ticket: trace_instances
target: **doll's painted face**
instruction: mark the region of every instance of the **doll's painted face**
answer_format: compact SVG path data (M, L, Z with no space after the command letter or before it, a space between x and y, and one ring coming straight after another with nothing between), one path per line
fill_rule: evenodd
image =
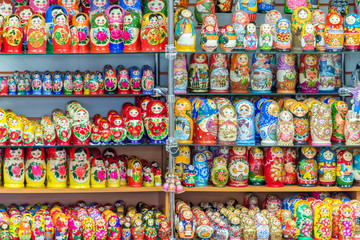
M308 12L307 11L302 9L302 11L301 9L298 13L299 18L304 19L306 19L308 16Z
M75 0L62 0L63 5L68 8L74 6L75 2Z
M263 156L263 151L259 151L257 152L253 155L255 158L256 159L263 159L264 155Z
M10 151L10 155L14 157L21 157L22 153L22 150L19 148L15 148L17 149L11 149Z
M199 162L204 162L205 160L205 156L202 152L200 155L199 153L196 157L196 160Z
M136 1L137 0L124 0L124 1L127 6L131 6L135 5Z
M39 17L33 17L31 20L32 25L35 26L40 26L42 22L41 18Z
M148 8L153 12L157 12L161 11L164 7L165 4L164 3L162 0L150 0L148 3Z
M231 118L235 117L235 112L232 108L228 107L225 107L224 111L223 112L225 117L227 118Z
M285 63L289 66L294 66L295 64L295 56L291 54L286 54L284 58Z
M272 103L272 105L271 103L268 110L269 112L269 114L275 117L279 117L279 106L276 104Z
M41 8L40 9L45 7L47 3L47 1L45 0L35 0L34 3L34 4L37 8Z
M303 117L306 113L305 109L300 105L294 109L294 114L299 117Z
M72 26L70 29L70 30L73 35L77 35L77 27L76 26Z
M267 14L268 19L273 23L277 23L275 22L279 19L280 15L275 12L269 12L269 14Z
M139 113L136 109L133 109L129 111L129 115L132 117L137 117Z
M308 33L313 33L314 31L313 25L311 24L307 24L305 27L305 32Z
M19 15L22 20L29 20L32 15L32 12L28 9L23 9L25 10L21 11Z
M238 61L240 65L245 66L243 65L248 65L248 56L246 54L242 54L238 57Z
M289 24L287 22L281 21L278 25L279 29L284 30L288 29L289 28Z
M352 15L350 15L345 18L345 22L350 25L352 25L356 22L356 18Z
M316 150L314 148L311 147L307 148L304 152L303 150L303 154L304 154L306 158L314 158L316 154Z
M111 19L116 20L120 20L122 18L122 14L121 9L117 7L113 7L110 11L109 14Z
M14 16L9 19L10 26L11 26L15 27L19 25L19 20L17 16Z
M243 13L241 12L240 12L236 14L235 17L238 21L239 22L244 22L245 21L245 17Z
M58 7L56 8L54 8L51 12L53 18L55 18L56 15L60 13L64 13L62 8Z
M65 159L66 157L66 153L65 149L60 149L62 150L57 150L56 153L59 158Z
M114 122L115 125L117 126L121 125L122 122L121 119L115 119Z
M81 149L81 150L77 152L76 151L74 155L76 159L80 160L84 160L87 159L87 155L85 151L86 150Z
M158 114L159 114L163 111L164 107L160 104L156 104L152 106L151 109L153 113Z
M97 18L96 19L95 21L98 26L102 26L105 25L106 21L106 18L103 16L101 16Z
M348 151L346 151L343 155L344 160L347 161L351 161L352 159L352 154Z
M239 115L243 117L249 117L250 115L250 110L249 106L245 105L242 105L239 110Z
M255 33L256 32L256 28L255 24L251 23L250 22L247 26L247 29L249 33Z
M329 22L332 24L336 25L340 23L341 20L340 19L338 15L335 14L333 15L329 18Z
M39 149L35 149L34 151L33 149L31 153L34 158L40 158L41 154L41 150Z
M5 17L6 17L11 14L12 14L13 10L13 6L11 4L3 3L1 6L0 12L2 16L3 15Z
M93 0L94 5L97 7L102 7L106 4L106 0Z
M284 153L282 149L280 148L276 148L275 152L274 153L277 158L282 158L284 155Z
M77 112L77 118L81 120L86 118L87 116L87 114L85 110L81 110Z
M64 24L66 22L66 18L65 15L61 14L62 15L58 15L55 19L55 22L60 24Z
M234 147L234 149L233 150L236 155L244 155L246 151L246 148L244 147Z
M262 32L267 34L270 33L271 27L269 24L263 24L262 27Z
M313 56L309 55L311 56L307 56L305 60L306 65L310 66L314 66L315 65L317 61L316 60Z
M195 61L199 63L204 63L206 60L206 55L204 54L195 54Z
M80 24L83 24L86 20L85 16L81 15L79 15L76 17L76 21Z
M158 23L158 19L156 15L151 15L149 18L150 24L155 25L159 24Z
M15 127L16 126L19 124L18 120L15 118L11 120L11 125Z
M181 112L185 109L185 105L186 106L184 101L178 101L176 104L176 109L180 112Z

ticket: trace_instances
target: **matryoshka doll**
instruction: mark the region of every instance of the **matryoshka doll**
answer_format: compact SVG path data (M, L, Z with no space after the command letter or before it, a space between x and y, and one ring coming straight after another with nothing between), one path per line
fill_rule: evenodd
M144 127L143 122L141 118L141 113L140 108L133 106L130 107L126 109L126 121L125 123L127 131L127 138L130 144L137 144L141 143L141 139L144 133Z
M4 178L4 187L7 188L23 188L24 186L24 150L21 148L13 147L15 148L7 148L5 149L4 160L3 168Z
M7 115L5 111L1 109L0 110L0 142L0 146L6 146L6 143L8 139L8 128Z
M160 34L157 15L154 13L148 13L143 16L140 35L142 50L144 52L154 52L159 51L159 42Z
M308 107L302 102L296 102L290 106L290 112L293 114L294 120L293 119L295 131L294 134L294 143L298 145L302 145L305 144L305 146L308 142L309 132Z
M21 6L16 8L15 14L19 16L21 20L21 26L23 34L23 40L22 45L23 43L23 51L26 52L27 50L27 38L28 24L30 17L35 13L31 6ZM0 23L1 27L3 27L3 23Z
M283 187L284 185L284 154L283 150L279 147L271 147L266 150L265 160L266 159L264 170L266 185L268 187Z
M90 179L91 187L94 188L105 188L106 184L106 171L104 159L100 156L94 156L91 160L91 175Z
M236 34L236 45L235 49L239 49L240 50L244 49L244 45L245 29L246 26L250 21L248 14L246 12L239 10L235 12L232 17L232 25Z
M336 101L338 102L334 102L331 106L332 114L332 120L333 128L331 140L334 142L344 143L345 141L345 133L344 135L345 129L345 119L348 112L348 106L346 102L342 101Z
M118 94L129 94L130 86L129 78L129 74L126 68L122 65L118 65L116 69L116 73L118 78L118 87L117 85L118 90Z
M259 44L260 49L264 51L268 51L272 49L273 47L273 36L271 33L271 26L268 24L262 24L260 27Z
M110 5L110 0L90 0L90 9L89 16L90 20L93 20L96 15L100 13L102 13L104 14L106 10Z
M193 162L195 169L195 186L198 187L205 187L208 185L209 171L207 164L207 159L205 154L203 153L196 153L193 157Z
M228 165L229 173L229 186L232 187L244 187L248 186L249 171L248 154L247 148L244 146L238 146L230 148L229 155L229 167Z
M119 145L124 144L126 137L126 131L124 119L119 116L116 116L110 119L110 127L112 143L115 145Z
M110 52L115 52L115 53L119 52L123 52L124 48L123 35L122 37L123 19L125 14L123 9L120 6L116 5L112 5L108 7L106 11L106 15L108 16L109 21L110 35L110 39L109 48Z
M188 99L184 98L179 98L175 103L175 139L176 139L178 143L185 144L190 144L194 141L192 141L194 128L193 124L192 113L192 107L191 103ZM220 115L221 117L221 112L220 110L219 123L221 126L221 122Z
M299 74L299 80L302 94L303 93L317 93L318 91L318 87L320 82L320 78L319 63L318 56L314 54L302 54L300 62L301 62Z
M288 14L292 14L296 8L301 7L307 7L307 1L305 0L286 0L285 2L284 9L284 13Z
M360 24L358 15L354 13L349 13L351 14L346 15L344 19L344 30L345 40L344 45L345 49L355 51L359 49L359 42L360 44L359 34Z
M235 108L230 104L227 105L223 106L219 109L219 123L218 136L219 144L230 145L236 145L237 129L236 111Z
M78 44L78 52L81 53L88 53L90 50L90 40L89 36L90 28L89 18L87 14L83 13L78 13L73 16L72 23L77 29L79 43Z
M67 165L66 152L65 148L61 147L52 147L48 149L47 154L47 168L46 166L47 171L46 175L47 185L48 188L65 188L67 185Z
M25 175L26 179L26 186L29 187L44 187L45 185L46 168L44 148L38 147L32 147L34 148L30 148L26 149Z
M210 14L215 14L215 6L213 1L209 0L196 0L194 13L196 21L198 22L198 25L202 25L203 18L207 15Z
M218 37L219 32L216 15L212 14L208 14L210 15L204 16L201 32L200 39L200 44L204 51L209 52L213 52L217 47L219 43L219 35Z
M236 11L240 10L245 12L248 14L250 21L251 22L255 22L256 18L256 14L258 10L257 1L255 0L245 1L247 0L237 0L235 6L235 11Z
M294 218L296 223L296 227L300 230L300 234L298 238L299 239L312 239L313 225L313 212L311 207L308 201L304 200L300 200L295 203L294 212Z
M292 54L282 54L278 57L277 62L277 92L280 93L295 93L295 88L297 81L297 73L295 64L296 62L296 55Z
M247 24L245 30L244 45L245 50L255 51L257 47L258 43L258 38L256 34L256 25L253 23L251 22Z
M9 118L8 125L8 145L13 146L15 146L22 145L23 141L22 142L23 132L23 125L21 117L16 116L10 117L8 113L7 116Z
M70 28L70 52L73 53L78 53L79 43L79 39L78 34L77 27L73 25L71 25Z
M325 49L328 51L341 51L343 47L344 43L344 37L343 20L340 14L339 14L335 12L332 12L328 14L327 13L325 21L326 22L325 31L325 44L326 42Z
M97 14L93 16L92 21L90 34L91 50L92 53L105 53L109 52L110 35L110 31L108 25L108 20L107 16L103 13L97 13Z
M179 155L175 157L176 171L177 174L180 180L183 180L184 172L185 168L187 168L190 163L191 156L190 151L190 147L188 146L180 146L178 147L179 151Z
M303 51L314 51L316 43L314 27L310 22L303 27L301 37L301 46Z
M243 54L235 53L237 54L232 54L231 58L230 69L230 79L231 93L248 93L248 89L250 77L250 73L248 56L247 54Z
M240 101L236 103L235 107L237 114L237 137L236 139L237 145L254 145L255 143L255 126L254 117L255 109L254 104L247 100L240 100Z
M175 45L178 52L194 52L195 50L196 34L193 21L193 15L191 11L187 9L182 9L179 14L179 19L175 24Z
M272 73L270 67L270 56L267 54L254 54L253 56L252 63L253 61L251 72L251 88L253 93L269 93L271 92L272 82Z
M229 172L227 168L227 160L223 157L219 156L215 158L213 162L213 167L211 172L211 176L212 182L216 187L223 187L227 184L229 177Z
M203 53L196 53L191 55L191 57L189 69L188 73L189 81L189 88L191 92L207 92L209 87L209 72L208 59L207 54Z
M332 59L329 54L320 54L319 65L320 80L319 83L319 92L334 92L335 88L335 83L336 79L335 74L335 70L334 63Z
M314 235L315 239L331 239L332 235L332 232L328 230L323 230L329 228L330 225L331 227L331 206L326 203L319 203L315 206L314 213Z
M339 211L339 235L339 239L343 240L348 239L355 239L356 228L355 228L357 224L356 223L355 211L353 207L349 203L345 203L340 206Z
M123 33L124 48L124 52L135 52L140 51L141 47L140 42L140 37L141 19L139 14L135 12L129 12L125 14L123 22Z
M187 93L188 81L187 61L186 54L184 53L178 53L174 61L174 93Z
M46 43L47 37L45 29L45 19L40 15L36 14L36 15L31 16L28 23L27 35L27 39L28 53L46 53Z
M141 161L136 158L132 158L134 159L129 159L127 169L127 181L129 186L132 187L142 187L143 181L142 165Z
M128 69L128 71L130 78L130 94L141 94L142 83L141 82L141 70L137 66L133 66Z
M290 111L281 111L280 116L279 114L279 119L276 131L277 139L277 144L280 145L293 145L294 135L294 130L295 130L293 121L293 117Z
M72 188L90 188L90 171L89 152L88 148L78 147L73 147L70 151L70 162L69 167L70 183L69 187Z
M224 52L231 52L236 46L236 34L233 27L230 25L225 25L221 30L220 32L219 43Z
M157 15L158 21L159 34L160 34L159 38L158 51L163 52L166 50L166 46L168 42L168 31L167 18L163 13L157 12L158 13L154 13Z
M311 13L309 9L305 7L298 7L293 11L292 16L292 25L291 25L293 40L292 44L293 48L294 51L298 51L302 50L301 43L301 37L303 29L304 28L306 24L311 23L311 17L312 19Z
M3 36L3 42L4 48L3 52L6 53L22 53L22 41L23 35L20 23L20 18L18 15L12 14L10 15L9 15L5 18L5 22Z
M116 92L117 84L118 86L116 72L111 65L105 65L103 71L104 81L104 85L105 93L111 95L115 94Z
M317 103L312 106L311 111L310 128L312 140L312 145L331 145L331 141L330 141L332 133L332 119L331 109L329 105L325 103Z
M308 187L312 187L317 185L318 166L317 165L316 155L317 151L314 147L302 147L299 151L299 158L297 174L298 185L301 186Z
M249 150L249 157L248 161L249 167L249 176L248 183L251 185L264 185L265 183L264 168L265 162L265 158L264 153L262 149L257 147L251 147Z
M74 16L78 13L79 13L79 0L68 0L70 1L64 0L58 0L58 4L66 9L68 16L69 20L69 24L73 24L72 21Z
M142 94L151 95L154 93L154 73L151 67L147 65L144 65L141 69L141 73L142 79L141 77L142 89Z
M276 101L270 100L266 101L264 101L261 105L261 116L259 128L260 129L261 143L263 145L269 145L276 144L276 132L280 110L278 105Z
M318 167L319 181L319 185L324 186L333 186L335 185L336 177L335 173L336 171L336 161L335 154L333 150L329 148L325 148L321 149L318 155Z
M200 144L216 144L217 133L218 129L218 116L217 118L218 111L217 107L214 101L210 99L205 99L200 102L198 112L196 128L196 135L198 140L197 143Z
M213 54L211 54L210 59L210 91L208 92L215 93L225 93L229 92L229 83L228 58L227 54L217 53Z
M165 144L166 141L168 136L168 130L169 132L168 125L167 108L164 102L159 100L151 100L147 105L147 112L145 120L144 118L144 123L146 131L147 131L147 135L150 139L150 143L155 144Z
M63 14L64 13L60 13L55 16L54 21L54 28L52 34L52 38L54 50L52 51L55 53L69 53L71 44L70 41L70 32L67 15Z
M350 151L345 150L341 150L336 153L337 162L336 169L336 185L340 187L348 188L353 186L353 156Z
M273 48L275 47L276 33L276 25L278 21L278 20L282 18L282 14L278 11L276 10L272 10L268 12L267 12L265 16L265 24L269 24L271 27L271 32L270 30L273 40ZM289 24L289 28L290 30L290 26Z
M48 53L52 53L53 51L53 41L52 36L54 28L54 21L57 14L62 13L67 14L67 12L64 7L57 5L52 5L54 6L50 6L46 11L45 23L46 27L47 38L47 42L46 49Z
M5 18L11 14L12 14L16 11L15 10L14 2L10 0L1 0L0 3L1 7L0 14Z
M80 108L76 109L72 121L72 143L75 145L88 145L91 133L91 127L89 119L89 115L86 109L80 107Z
M120 187L120 173L119 168L118 161L114 159L110 159L109 161L109 165L106 170L107 182L106 180L107 187Z
M275 38L275 46L276 50L281 51L290 51L292 46L292 41L291 24L289 20L285 18L282 18L278 20L276 24L276 35L274 36Z
M287 147L289 148L284 148L284 184L287 185L295 185L297 182L297 177L296 173L297 169L297 152L295 148Z

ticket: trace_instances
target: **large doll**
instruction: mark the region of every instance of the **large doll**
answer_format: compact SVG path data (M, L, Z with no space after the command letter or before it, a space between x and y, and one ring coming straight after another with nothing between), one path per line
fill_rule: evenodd
M91 52L96 53L105 53L109 52L110 35L110 31L108 25L108 20L107 16L103 13L97 13L92 19L91 29L90 34L91 48Z
M4 53L22 53L22 40L23 36L21 27L20 22L20 17L14 14L10 14L12 15L8 15L5 19L5 23L3 37Z
M71 44L70 41L70 32L67 15L63 14L64 13L60 13L55 16L54 23L54 29L52 35L53 44L54 48L54 53L69 53Z
M144 121L144 124L147 132L147 136L150 138L150 142L156 144L165 144L166 141L168 136L168 125L167 108L164 102L163 102L159 100L151 100L147 105L147 112L146 117Z
M74 15L72 20L72 24L77 27L78 36L79 40L79 44L78 51L80 53L86 53L90 51L90 39L89 35L90 31L90 27L89 18L87 14L83 13L78 13Z
M261 143L262 145L267 144L276 144L276 131L277 127L278 119L280 112L279 106L276 101L271 100L267 100L269 101L264 101L261 105L261 112L260 127L259 125L260 131L260 135L262 140Z
M40 15L37 14L32 16L29 20L28 28L27 33L27 37L28 53L46 53L46 42L47 38L45 28L45 19Z
M60 13L67 14L67 12L65 8L61 6L57 5L53 5L46 10L46 14L45 21L47 37L47 42L46 49L48 53L52 53L54 48L53 45L53 41L52 37L54 26L54 22L56 15Z
M217 107L214 101L210 99L204 99L204 100L200 102L199 107L197 119L196 132L197 139L199 144L216 144L217 133L218 117L217 118L218 111Z
M160 34L158 20L158 16L154 13L148 13L143 16L143 18L141 28L141 32L140 37L141 35L141 41L142 51L145 52L154 52L159 51L159 46Z
M123 32L124 48L124 52L133 52L140 51L141 47L140 46L140 37L141 19L139 14L135 12L127 12L124 17Z
M106 14L108 17L109 21L110 35L110 41L109 48L110 52L123 52L124 49L123 34L122 30L123 26L123 20L125 13L125 12L120 6L116 5L112 5L106 9Z
M319 60L317 55L313 54L304 54L306 55L301 55L301 61L299 76L299 80L302 94L303 93L317 93L320 79L319 66Z

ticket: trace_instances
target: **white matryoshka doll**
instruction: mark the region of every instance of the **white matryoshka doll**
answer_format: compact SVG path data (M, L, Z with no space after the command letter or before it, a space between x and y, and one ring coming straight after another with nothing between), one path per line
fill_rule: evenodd
M293 118L292 114L288 111L282 111L279 116L279 119L277 127L277 144L280 145L293 145L294 133L294 129Z
M237 102L235 106L238 115L237 118L237 137L236 141L238 145L254 145L255 143L255 126L254 117L255 109L254 104L247 100L242 100L238 102Z
M240 50L244 49L245 28L250 21L248 14L246 12L239 10L235 12L232 17L232 25L236 34L236 45L235 49Z
M179 14L179 18L177 22L175 24L175 45L177 49L177 51L182 52L194 52L195 50L196 34L194 26L193 17L193 12L187 9L182 9L180 13Z
M234 107L230 104L221 107L219 111L219 127L218 134L219 144L230 145L235 145L236 143L237 131L236 111Z
M213 53L215 54L211 54L210 61L210 92L213 93L225 93L229 92L229 77L228 62L229 64L228 56L227 54L219 53Z

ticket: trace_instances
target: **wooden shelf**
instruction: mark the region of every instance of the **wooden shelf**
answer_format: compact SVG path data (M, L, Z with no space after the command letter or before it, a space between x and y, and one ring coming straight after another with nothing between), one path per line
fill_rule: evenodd
M286 186L278 188L274 188L263 186L252 186L250 185L246 187L228 187L230 186L220 187L211 186L203 187L192 187L188 188L188 187L185 188L185 192L315 192L319 191L336 192L355 192L360 191L360 187L359 186L355 186L350 188L341 188L336 186L332 187L316 186L318 187L303 187L295 185L290 186Z
M0 187L0 194L5 194L3 193L10 194L26 194L24 193L31 194L38 194L61 193L128 193L151 192L163 192L162 187L147 187L135 188L127 186L123 186L125 187L113 188L108 187L106 188L95 188L81 189L65 188L61 189L49 188L20 188L16 189L14 188L10 188Z

